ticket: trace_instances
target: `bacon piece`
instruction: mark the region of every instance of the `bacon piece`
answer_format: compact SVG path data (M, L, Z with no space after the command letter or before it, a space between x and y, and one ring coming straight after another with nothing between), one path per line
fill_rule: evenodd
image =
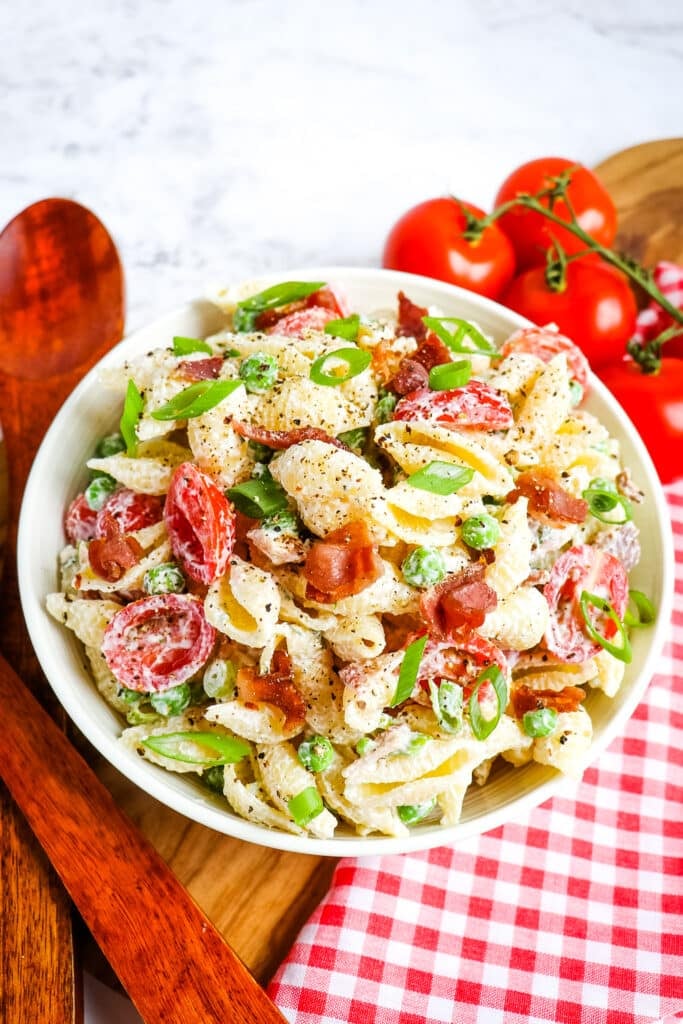
M423 366L428 371L434 367L451 361L451 356L450 351L438 337L430 332L419 344L417 350L412 354L411 358Z
M271 430L232 419L232 424L236 432L241 436L277 450L283 450L307 440L318 440L329 444L346 451L352 451L345 443L331 436L321 429L314 427L304 427L291 430Z
M195 381L217 379L223 365L223 358L219 356L196 360L185 360L178 365L178 372L187 379Z
M408 298L403 291L398 291L397 336L403 336L414 337L418 343L427 336L427 329L422 318L428 315L428 309L417 305Z
M401 362L395 375L387 386L396 394L403 396L415 391L428 388L429 373L421 363L410 357L405 357Z
M427 387L429 371L435 366L450 362L451 356L449 349L435 334L429 332L421 319L428 313L428 309L416 306L400 291L399 296L399 310L397 335L415 337L418 342L417 350L403 358L395 375L387 386L396 393L403 395L415 390Z
M420 609L424 620L429 624L434 635L443 638L452 637L463 629L475 629L483 624L487 613L495 608L497 603L496 593L484 580L485 566L479 563L449 577L442 582L426 590L420 598Z
M366 523L361 521L352 521L327 535L324 539L314 542L308 552L302 570L303 575L307 581L306 598L323 603L331 603L345 597L359 593L382 575L383 565Z
M515 503L521 495L529 499L529 515L552 526L558 522L583 523L588 512L588 505L586 501L574 497L559 484L551 471L543 467L523 472L517 479L515 488L506 497L507 503Z
M118 523L113 516L105 514L100 525L103 535L91 541L88 548L88 557L92 570L96 575L109 582L115 582L122 578L125 572L140 561L144 553L143 549L139 543L134 537L122 534Z
M238 670L236 681L237 696L247 704L266 703L273 705L285 714L285 728L303 727L305 720L306 705L299 691L293 681L290 658L283 650L276 650L273 656L270 673L259 675L254 668L244 667Z
M550 708L559 713L577 711L585 697L585 693L583 689L573 686L568 686L558 691L550 689L535 689L525 684L521 684L513 691L511 699L515 715L519 720L529 711L540 710L544 708Z

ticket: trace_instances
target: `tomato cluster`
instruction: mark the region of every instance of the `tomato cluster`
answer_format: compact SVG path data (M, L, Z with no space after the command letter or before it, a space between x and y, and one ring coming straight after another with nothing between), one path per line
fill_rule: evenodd
M495 198L496 214L487 217L480 209L455 197L432 198L410 209L393 226L385 243L383 266L433 277L495 299L541 327L553 323L579 346L591 364L635 422L665 483L683 474L678 453L683 436L683 358L665 358L658 373L645 375L633 361L625 358L627 344L635 333L637 310L636 299L627 276L587 249L585 243L555 219L576 223L598 245L609 249L614 244L617 228L616 208L608 192L591 171L566 158L546 157L528 162L515 170L502 183ZM519 203L519 196L534 196L553 216ZM555 183L567 174L570 181L564 190L553 195ZM679 356L674 346L666 354Z

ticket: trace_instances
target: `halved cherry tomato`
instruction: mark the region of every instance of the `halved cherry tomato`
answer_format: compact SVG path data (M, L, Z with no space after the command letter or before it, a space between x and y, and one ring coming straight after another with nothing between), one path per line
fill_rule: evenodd
M86 500L85 495L81 493L71 503L66 512L64 522L64 530L70 543L76 545L80 541L90 541L95 535L98 512L90 508Z
M400 400L394 410L393 419L407 421L425 420L452 429L500 430L507 429L513 425L512 411L506 398L501 392L484 382L473 380L460 388L441 391L422 389L410 393Z
M186 573L196 582L209 584L225 573L233 549L235 533L235 513L233 507L209 476L189 462L178 466L174 472L164 508L164 517L169 534L174 555L181 563Z
M664 357L658 374L643 374L635 363L628 359L602 368L598 374L636 426L654 462L662 483L669 483L683 476L683 359L676 357Z
M121 533L128 534L161 521L163 514L163 506L160 497L135 492L127 488L123 488L111 494L98 514L95 529L95 536L100 537L106 536L110 525L105 517L110 516L116 521Z
M566 662L584 662L602 649L587 633L579 602L582 591L608 599L619 617L623 618L628 601L628 576L621 562L614 556L593 546L579 544L562 554L551 570L550 578L543 591L550 610L550 616L544 642L550 651ZM616 634L616 626L610 618L604 618L599 628L601 633L609 639Z
M298 338L302 337L304 331L312 330L323 331L326 324L338 318L338 314L330 308L321 306L315 306L287 314L279 319L272 326L268 328L266 333Z
M216 636L215 630L205 619L202 602L188 595L162 594L152 596L130 603L115 615L105 631L102 647L103 655L113 675L128 688L141 692L161 691L180 684L193 676L207 661L213 649Z
M502 303L539 325L554 323L579 346L593 368L600 367L621 358L624 353L626 344L634 332L637 312L635 297L626 279L622 274L605 264L579 259L568 264L566 268L566 287L561 291L552 291L545 279L545 267L536 267L525 271L514 280L501 299Z
M514 353L524 353L534 355L547 364L557 354L565 354L573 377L586 390L588 386L590 366L584 354L573 341L561 334L554 324L539 328L522 328L512 334L501 346L500 355L504 357Z
M468 241L463 236L468 222L462 207L476 217L484 217L484 212L471 204L459 201L453 198L442 197L428 200L408 210L392 228L385 244L382 264L386 268L405 271L442 280L492 298L498 298L514 275L515 263L513 248L509 240L495 223L485 229L477 241Z
M617 218L614 203L605 188L591 171L571 160L557 157L542 157L521 165L508 176L500 187L495 200L496 207L514 198L521 193L533 194L551 186L551 179L574 167L567 193L580 225L590 235L605 246L610 247L615 239ZM585 248L584 244L568 231L534 211L516 207L501 216L497 222L513 244L519 269L544 263L546 253L555 238L566 252L575 253ZM553 212L569 222L570 216L566 203L558 199L553 204ZM544 198L543 205L548 206L550 201Z

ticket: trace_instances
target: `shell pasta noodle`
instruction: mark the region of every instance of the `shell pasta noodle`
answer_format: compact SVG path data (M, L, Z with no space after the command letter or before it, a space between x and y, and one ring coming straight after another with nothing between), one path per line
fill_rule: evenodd
M120 425L93 441L78 491L65 511L58 588L46 597L46 610L78 639L95 688L120 718L120 743L155 765L154 771L180 772L232 813L271 829L323 839L339 834L407 836L413 828L456 825L469 790L533 761L579 778L592 751L591 701L615 697L631 656L629 630L651 621L641 594L630 602L628 575L641 556L632 504L640 495L606 426L583 408L584 391L572 380L572 343L551 328L515 331L500 352L475 323L451 349L439 308L421 309L399 292L396 312L351 309L337 283L288 281L260 291L245 284L219 293L223 328L205 338L180 338L101 373L101 386L120 396Z

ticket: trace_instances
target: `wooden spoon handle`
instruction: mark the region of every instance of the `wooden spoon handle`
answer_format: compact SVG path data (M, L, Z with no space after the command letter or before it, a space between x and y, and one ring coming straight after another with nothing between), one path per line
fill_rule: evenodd
M117 806L112 797L4 659L0 658L0 705L4 708L0 735L0 773L93 934L144 1020L150 1024L185 1024L195 1020L207 1024L282 1024L283 1017L153 848ZM169 919L166 907L174 908Z

